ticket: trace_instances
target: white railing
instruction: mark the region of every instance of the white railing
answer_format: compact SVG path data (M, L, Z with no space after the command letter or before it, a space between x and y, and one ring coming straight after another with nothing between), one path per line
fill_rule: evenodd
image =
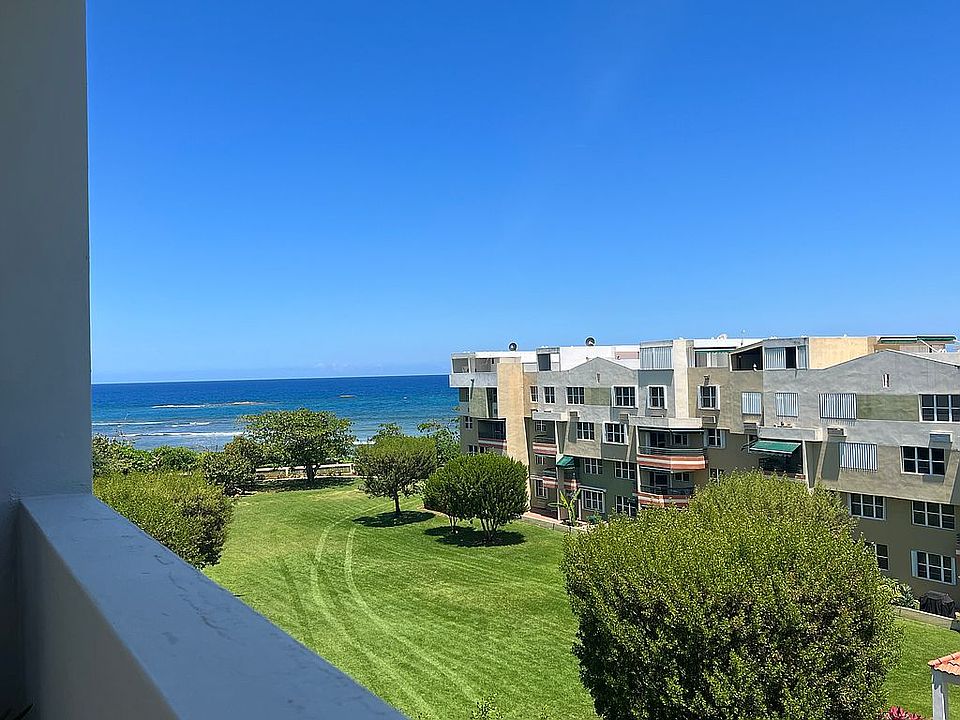
M291 720L295 718L343 718L400 720L404 717L89 494L30 497L22 500L19 524L19 585L22 604L22 633L27 696L39 718L211 718Z

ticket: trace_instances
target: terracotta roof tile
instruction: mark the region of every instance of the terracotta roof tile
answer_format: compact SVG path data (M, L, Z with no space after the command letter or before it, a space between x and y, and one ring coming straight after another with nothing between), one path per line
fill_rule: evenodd
M949 674L960 677L960 652L958 652L927 662L932 669Z

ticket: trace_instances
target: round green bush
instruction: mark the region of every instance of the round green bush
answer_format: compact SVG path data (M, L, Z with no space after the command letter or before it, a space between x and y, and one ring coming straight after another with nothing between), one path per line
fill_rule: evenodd
M600 716L609 720L876 720L884 706L883 681L900 648L888 591L866 544L856 535L852 521L835 496L819 488L810 493L804 485L785 479L747 473L730 475L698 492L687 510L649 508L633 519L621 518L566 539L562 568L579 628L574 651L581 663L581 676Z

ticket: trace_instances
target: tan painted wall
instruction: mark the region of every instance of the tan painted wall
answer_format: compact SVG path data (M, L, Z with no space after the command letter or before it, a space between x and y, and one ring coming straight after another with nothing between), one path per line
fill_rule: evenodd
M498 412L506 421L507 446L506 454L518 461L528 464L525 412L529 398L529 391L525 383L522 363L499 363L497 376Z
M809 368L813 369L824 368L862 356L874 353L875 337L814 337L809 339L809 356L808 360Z

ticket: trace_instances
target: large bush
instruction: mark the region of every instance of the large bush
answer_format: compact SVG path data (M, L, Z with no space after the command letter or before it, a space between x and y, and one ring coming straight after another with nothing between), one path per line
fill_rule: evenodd
M198 473L184 474L173 472L155 474L135 473L118 473L94 478L94 492L98 497L185 560L199 568L216 563L219 559L225 539L226 527L232 512L232 503L224 494L222 488L208 483Z
M460 520L479 520L485 537L490 541L502 526L520 517L528 508L527 482L528 474L525 465L508 457L490 453L475 455L460 455L452 459L429 478L424 488L424 504L427 508L441 512L448 516L451 526L455 528Z
M566 540L562 570L580 629L574 651L580 661L582 680L593 697L597 713L608 720L875 720L882 710L884 676L896 658L899 642L886 587L872 555L855 533L850 517L834 496L819 488L810 494L805 485L746 472L730 475L700 491L687 510L648 509L633 520L622 518Z

